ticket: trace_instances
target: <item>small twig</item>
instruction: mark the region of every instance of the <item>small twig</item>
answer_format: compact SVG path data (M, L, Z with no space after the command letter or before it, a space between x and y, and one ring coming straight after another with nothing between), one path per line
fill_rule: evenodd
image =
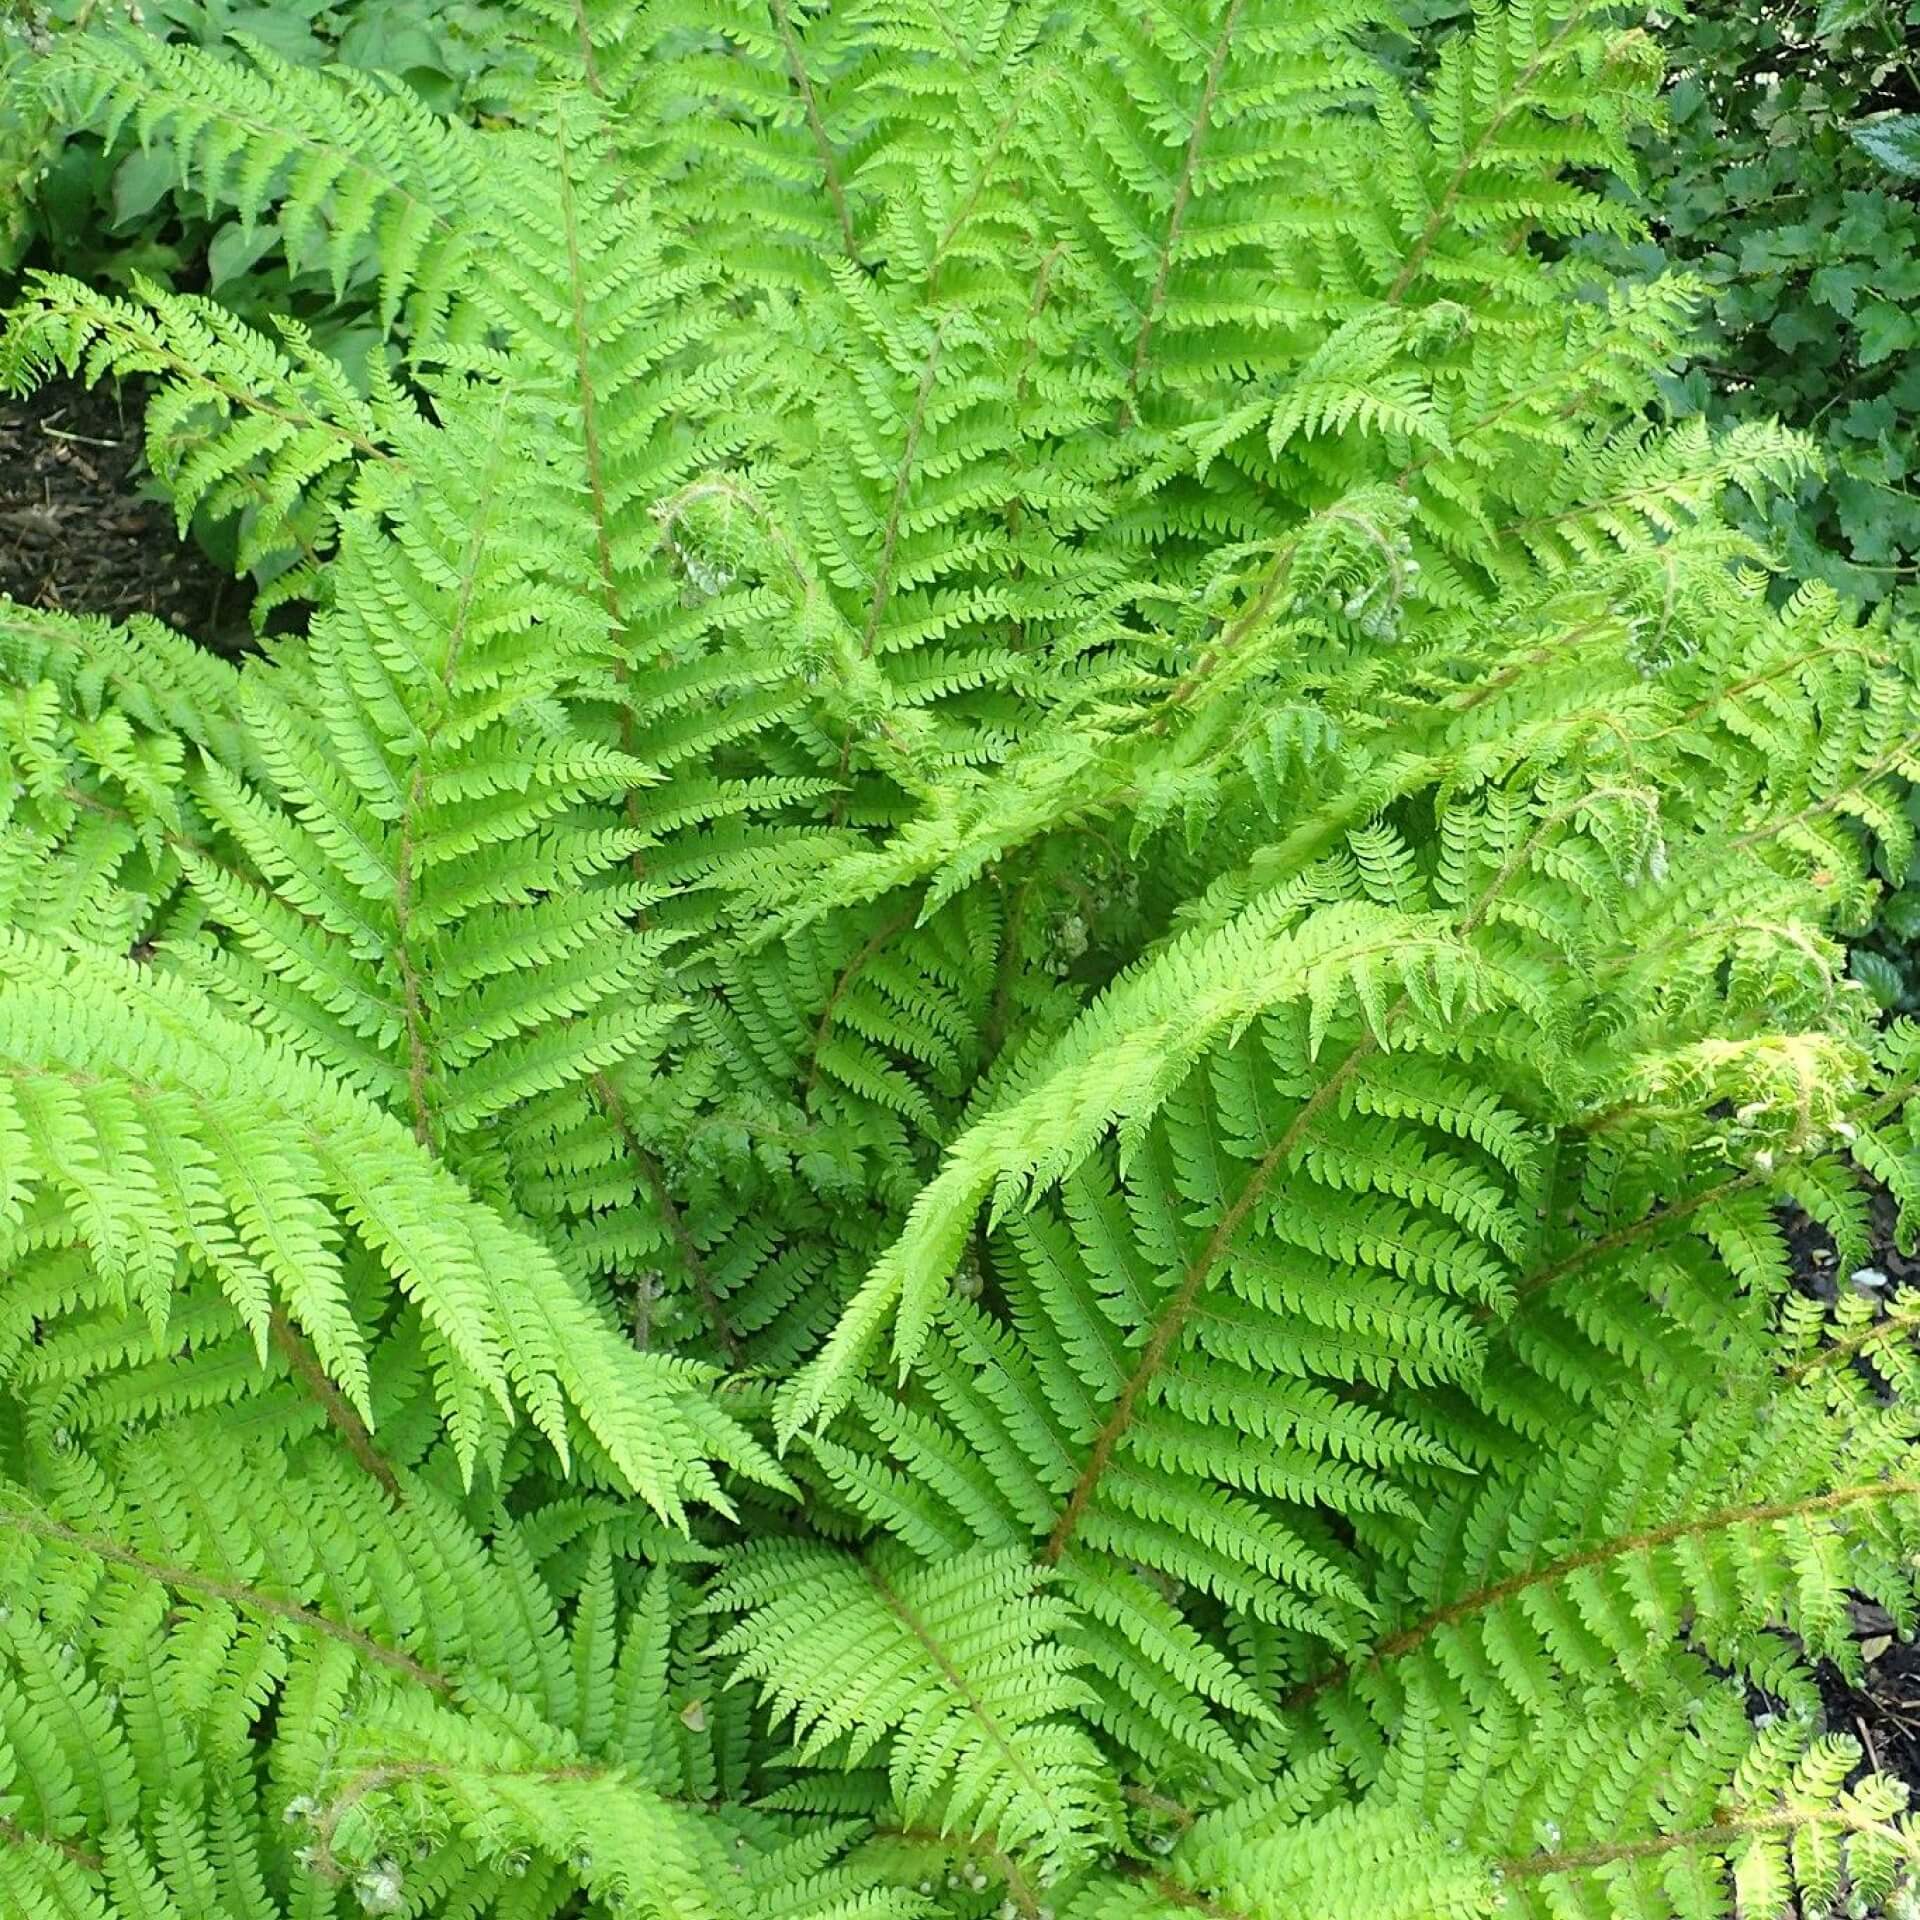
M75 442L104 449L118 451L124 446L123 442L56 428L42 422L40 430L46 436L64 441Z
M38 1845L53 1849L87 1871L100 1873L105 1865L100 1855L49 1834L35 1831L10 1819L0 1818L0 1841L10 1846Z
M282 1305L274 1307L268 1324L272 1340L294 1375L323 1409L329 1422L351 1456L396 1503L402 1498L400 1485L393 1468L380 1453L362 1417L336 1385Z

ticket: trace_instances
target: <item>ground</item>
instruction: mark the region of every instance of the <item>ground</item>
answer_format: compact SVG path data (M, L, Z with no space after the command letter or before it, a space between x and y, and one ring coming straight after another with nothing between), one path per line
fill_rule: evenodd
M50 384L26 402L0 401L0 592L31 605L118 617L145 611L223 649L245 643L247 591L190 542L177 541L171 511L149 495L140 450L140 406L134 398L62 381ZM1865 1686L1855 1690L1830 1666L1820 1675L1831 1729L1858 1739L1876 1768L1895 1773L1920 1793L1920 1646L1896 1639L1886 1615L1868 1602L1855 1603L1855 1627L1868 1662ZM1838 1271L1825 1233L1804 1219L1788 1221L1798 1283L1809 1293L1829 1300L1850 1278ZM1920 1258L1907 1259L1893 1245L1893 1203L1881 1192L1874 1202L1874 1266L1888 1276L1888 1291L1920 1283Z
M22 402L0 397L0 591L27 605L123 618L138 611L152 614L211 644L230 645L246 635L246 591L192 543L176 540L172 509L142 490L141 403L132 396L60 380Z

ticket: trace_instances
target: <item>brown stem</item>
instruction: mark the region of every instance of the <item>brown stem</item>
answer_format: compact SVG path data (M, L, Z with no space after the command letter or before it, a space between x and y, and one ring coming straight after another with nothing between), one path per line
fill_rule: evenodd
M857 242L835 154L827 132L785 0L770 0L771 12L781 40L791 78L802 101L807 122L820 160L827 194L838 218L845 257L859 265Z
M1172 709L1189 703L1223 656L1232 653L1272 608L1289 574L1300 543L1295 539L1278 555L1253 600L1222 630L1219 640L1201 652L1194 664L1166 696L1153 724L1153 732L1165 732Z
M1871 1358L1877 1346L1895 1342L1911 1348L1920 1325L1920 1316L1903 1307L1896 1307L1885 1317L1871 1320L1850 1334L1833 1340L1783 1370L1783 1379L1797 1385L1855 1357Z
M270 418L301 431L318 431L341 441L344 447L362 458L390 465L396 463L396 455L335 420L315 413L277 405L248 390L236 387L205 367L175 355L163 347L157 348L130 326L111 320L98 324L98 335L119 338L132 350L163 362L166 375L189 383L218 396L243 411Z
M283 1304L274 1306L268 1326L273 1343L297 1379L322 1408L330 1424L354 1460L373 1477L392 1500L398 1503L403 1495L395 1471L378 1450L362 1417L330 1378L302 1333L292 1322Z
M1689 1849L1724 1849L1757 1834L1795 1831L1819 1825L1847 1835L1870 1833L1891 1843L1895 1849L1913 1859L1920 1850L1911 1836L1886 1823L1838 1811L1802 1806L1782 1806L1768 1811L1734 1815L1709 1826L1559 1852L1519 1856L1488 1863L1509 1879L1535 1879L1652 1858ZM1252 1916L1161 1873L1148 1873L1154 1892L1168 1904L1207 1916L1207 1920L1252 1920Z
M924 363L909 421L883 531L882 546L876 569L875 581L862 637L861 658L870 658L878 629L890 597L893 567L903 512L936 375L942 343L937 335Z
M1151 731L1165 732L1172 708L1190 703L1222 660L1235 651L1268 615L1287 581L1305 535L1297 533L1278 553L1254 597L1222 630L1217 640L1203 651L1188 670L1162 700ZM1347 507L1333 506L1312 517L1318 521L1339 522L1356 528L1388 557L1389 565L1398 567L1386 538L1372 521Z
M1916 749L1911 741L1901 740L1892 749L1865 768L1856 769L1853 780L1821 801L1755 829L1731 842L1731 850L1738 851L1777 837L1792 828L1837 811L1849 799L1862 792L1867 783L1880 776L1894 771L1913 758Z
M125 1567L171 1590L203 1594L251 1612L286 1621L297 1628L322 1634L445 1697L454 1694L452 1680L361 1630L336 1621L312 1609L239 1583L219 1580L191 1568L149 1560L108 1538L86 1535L42 1516L17 1511L0 1514L0 1527L78 1549L108 1563Z
M1890 664L1884 650L1843 641L1818 647L1769 664L1765 669L1730 685L1720 688L1688 709L1652 737L1658 739L1690 725L1709 712L1740 695L1797 672L1802 668L1842 655L1854 655L1872 665Z
M1256 1167L1216 1227L1156 1323L1138 1362L1094 1441L1089 1457L1039 1555L1044 1565L1057 1564L1085 1512L1116 1447L1130 1425L1139 1396L1160 1368L1218 1262L1223 1258L1240 1226L1291 1154L1304 1133L1357 1068L1381 1046L1371 1029L1304 1103L1280 1139ZM1510 879L1521 870L1548 830L1593 798L1591 794L1546 816L1500 868L1460 922L1457 934L1463 939L1473 934ZM1380 1031L1391 1031L1410 1003L1403 992L1384 1015Z
M1231 1908L1205 1894L1186 1886L1164 1874L1150 1875L1156 1894L1171 1905L1203 1914L1210 1920L1254 1920L1253 1916L1237 1908Z
M1782 1520L1837 1511L1869 1501L1920 1494L1920 1481L1885 1480L1847 1487L1799 1500L1721 1508L1708 1514L1613 1538L1533 1569L1490 1583L1434 1610L1409 1627L1380 1642L1364 1660L1341 1663L1290 1690L1281 1705L1293 1711L1363 1668L1375 1668L1418 1649L1438 1631L1537 1587L1559 1581L1579 1571L1692 1538L1741 1526L1764 1526Z
M1019 939L1023 919L1035 881L1030 877L1021 883L1008 909L1002 936L994 989L982 1033L981 1077L997 1061L1005 1044L1011 1020L1013 995L1019 971Z
M1122 429L1133 425L1134 405L1147 363L1152 335L1160 315L1192 193L1194 176L1203 152L1211 116L1244 0L1232 0L1212 53L1181 164L1154 279L1140 322L1120 416Z
M435 1150L429 1092L430 1073L423 982L408 943L408 929L412 906L414 852L412 834L413 815L425 793L426 767L424 754L410 781L397 849L394 901L396 931L395 958L401 980L405 1020L408 1096L416 1142L431 1151Z
M1499 424L1502 420L1586 372L1588 368L1606 359L1617 343L1610 337L1571 366L1558 369L1544 380L1516 391L1498 406L1466 422L1452 437L1451 449L1456 449L1466 440ZM1404 490L1410 481L1443 455L1436 447L1404 466L1396 476L1395 485ZM1585 401L1588 390L1579 389L1571 406L1560 411L1555 417L1578 411Z
M431 1150L436 1150L429 1092L431 1074L423 979L409 940L414 881L414 820L425 794L439 723L436 718L425 727L398 827L394 897L395 958L402 984L408 1057L408 1089L416 1141ZM466 638L481 549L489 527L493 497L490 485L468 542L457 599L449 626L446 650L438 675L443 692L450 690Z
M1899 1851L1914 1859L1917 1845L1912 1837L1885 1823L1819 1808L1784 1806L1767 1812L1741 1815L1710 1826L1635 1840L1600 1844L1588 1848L1524 1856L1501 1863L1508 1878L1538 1878L1654 1857L1689 1848L1721 1849L1758 1833L1789 1831L1811 1826L1825 1826L1849 1835L1870 1833L1893 1842Z
M729 1324L706 1263L670 1191L663 1168L635 1134L616 1086L604 1071L593 1075L592 1090L622 1139L623 1147L639 1172L678 1251L704 1315L729 1366L738 1368L743 1356L743 1345Z
M918 908L911 906L872 935L845 965L837 978L824 1007L814 1035L804 1089L809 1095L818 1083L820 1051L829 1036L837 1006L856 978L888 941L914 923Z
M624 634L625 622L612 548L611 520L592 355L593 331L589 321L575 197L568 148L561 142L559 193L569 278L570 321L588 502L592 520L602 602L608 618L614 680L623 692L618 704L621 750L633 758L636 738L636 722L632 701L625 693L630 677ZM597 98L602 93L584 12L576 0L576 20L589 87ZM638 826L639 796L631 784L624 790L623 807L629 827ZM645 879L645 856L636 846L628 863L637 882ZM645 925L644 910L636 917Z
M1044 1784L1033 1772L998 1721L925 1624L869 1563L862 1561L862 1572L882 1602L916 1639L954 1693L960 1698L970 1716L983 1728L1009 1768L1043 1804L1051 1799Z
M937 370L942 342L937 335L924 364L909 419L883 530L882 543L861 642L861 659L870 659L879 626L890 597L894 561L905 502ZM851 721L841 746L836 777L844 785L831 814L835 827L844 819L848 798L844 788L851 762L854 733Z
M1111 1412L1097 1434L1087 1460L1040 1554L1043 1564L1057 1565L1079 1524L1119 1442L1131 1424L1139 1397L1160 1369L1200 1295L1245 1220L1294 1149L1305 1130L1376 1045L1370 1035L1355 1046L1335 1072L1305 1102L1283 1135L1255 1168L1193 1262L1154 1327L1136 1367L1123 1386Z
M930 293L947 252L970 218L985 190L1006 139L1019 118L1019 106L1017 102L1005 110L982 154L975 180L936 241L928 265L926 283Z
M1525 92L1566 39L1583 21L1577 8L1516 78L1506 103L1475 139L1453 172L1431 217L1385 297L1389 305L1399 305L1440 235L1444 231L1470 172L1479 164L1489 146L1524 103Z
M598 70L596 54L583 0L574 0L573 10L577 43L580 51L583 78L594 99L604 99L604 90Z
M618 629L621 608L616 588L591 348L592 344L585 303L585 288L575 199L568 154L563 141L559 169L559 194L569 279L570 319L583 439L587 487L594 528L596 556L602 584L602 596L610 622Z
M1504 690L1531 669L1545 664L1594 634L1614 630L1609 620L1597 620L1578 624L1566 630L1546 645L1533 649L1486 678L1470 690L1452 697L1447 704L1456 712L1471 712Z
M1583 1244L1561 1259L1522 1278L1516 1289L1516 1299L1527 1298L1616 1251L1758 1183L1763 1177L1755 1172L1734 1176L1646 1215L1636 1221Z

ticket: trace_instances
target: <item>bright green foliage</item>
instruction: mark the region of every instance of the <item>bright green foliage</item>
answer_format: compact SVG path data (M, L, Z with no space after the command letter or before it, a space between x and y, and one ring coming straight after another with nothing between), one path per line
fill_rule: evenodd
M1654 239L1608 261L1643 274L1676 268L1702 275L1710 294L1695 362L1666 389L1670 403L1717 420L1779 418L1819 438L1823 470L1756 504L1752 519L1776 539L1793 574L1826 580L1869 603L1888 601L1909 617L1920 599L1920 110L1920 9L1910 0L1823 0L1823 4L1701 7L1675 28L1674 73L1662 126L1640 137L1641 201L1652 219ZM1884 1006L1911 1014L1920 1006L1920 896L1912 887L1889 900L1854 968Z
M802 1761L831 1751L842 1768L857 1767L885 1741L890 1793L901 1819L910 1825L935 1812L945 1825L996 1838L1001 1847L1059 1865L1077 1858L1112 1822L1097 1747L1070 1716L1090 1700L1064 1673L1072 1657L1056 1640L1073 1616L1061 1601L1035 1593L1041 1573L1022 1552L958 1553L928 1563L876 1554L863 1563L835 1548L769 1542L742 1550L708 1604L748 1614L713 1650L742 1679L759 1681L777 1720L792 1716Z
M1920 16L1908 0L1831 0L1804 7L1703 8L1682 30L1663 128L1642 138L1643 192L1655 212L1657 249L1643 263L1698 271L1710 287L1709 328L1676 399L1718 418L1776 417L1819 434L1826 471L1792 496L1764 503L1793 569L1871 600L1907 593L1920 560L1920 387L1914 374L1920 289L1920 71L1913 49Z
M410 383L361 398L297 332L277 344L154 289L125 304L46 278L14 314L3 366L156 373L155 464L186 503L238 517L311 622L232 669L155 630L0 615L11 809L0 844L0 1167L5 1896L34 1916L636 1915L818 1920L1771 1915L1914 1897L1905 1797L1820 1726L1813 1660L1850 1661L1849 1594L1916 1620L1913 1316L1795 1296L1777 1209L1791 1201L1865 1261L1864 1171L1920 1223L1919 1032L1877 1027L1837 943L1913 853L1902 785L1920 775L1914 638L1816 586L1781 595L1724 504L1808 473L1806 445L1773 425L1659 427L1645 403L1687 338L1689 285L1596 292L1572 242L1625 223L1603 186L1657 87L1657 49L1611 6L1490 0L1415 91L1395 79L1367 0L1182 0L1149 8L526 6L504 123L467 133L340 78L225 65L108 33L68 45L48 97L144 132L212 202L374 253Z

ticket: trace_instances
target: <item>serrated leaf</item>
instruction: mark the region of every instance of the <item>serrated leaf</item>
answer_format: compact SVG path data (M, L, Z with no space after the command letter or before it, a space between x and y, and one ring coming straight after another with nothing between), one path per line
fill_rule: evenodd
M1856 125L1849 130L1855 143L1888 170L1904 178L1920 178L1920 112L1889 115Z

